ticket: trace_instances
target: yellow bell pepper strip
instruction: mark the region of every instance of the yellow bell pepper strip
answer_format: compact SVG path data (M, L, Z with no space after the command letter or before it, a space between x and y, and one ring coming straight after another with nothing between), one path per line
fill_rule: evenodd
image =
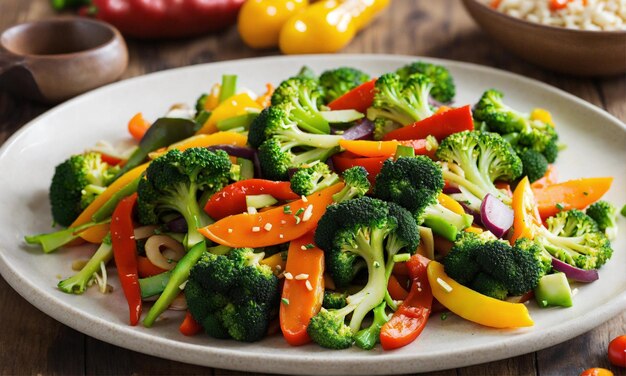
M344 139L340 141L340 146L344 149L352 153L362 157L393 157L396 153L398 146L406 146L412 148L415 155L426 155L432 158L436 152L435 148L430 145L429 141L425 139L396 141L398 140L380 141L358 140L348 140Z
M440 193L437 199L438 199L439 204L440 204L451 211L455 213L460 215L464 215L466 214L464 209L463 208L457 201L453 199L449 196L443 193Z
M190 148L199 147L207 147L217 145L224 145L245 146L247 142L247 136L234 132L215 132L217 133L196 135L189 138L173 144L169 146L167 150L177 149L183 151Z
M212 112L210 116L197 133L198 134L210 134L218 131L216 124L221 120L246 114L255 111L260 111L264 108L261 106L246 93L241 93L233 96L219 104Z
M241 37L245 44L251 48L260 49L270 48L278 46L280 30L290 17L309 5L309 0L248 0L241 7L238 18L238 30Z
M353 39L357 32L370 22L374 16L384 9L388 4L390 0L325 0L316 3L297 13L287 21L281 30L279 40L279 47L284 54L334 53L342 49Z
M332 196L344 187L344 183L339 183L303 198L285 205L254 214L247 213L229 216L198 230L202 235L219 244L235 248L240 247L248 247L257 248L271 246L284 243L299 238L316 227L317 223L325 211L327 206L333 202Z
M70 227L77 227L91 222L95 213L111 198L118 192L134 181L136 179L144 172L148 165L148 163L135 167L135 168L122 175L116 180L102 193L96 197L92 203L88 206L83 211L71 225Z
M324 293L324 252L313 244L313 230L299 238L292 241L289 247L285 274L290 273L292 277L307 275L306 279L285 278L279 312L280 325L284 338L290 345L295 346L303 345L310 342L310 338L307 332L307 327L311 318L317 314L321 309Z
M275 274L280 274L280 270L281 271L285 270L285 266L286 262L283 258L283 256L280 252L268 257L267 257L263 259L259 262L260 264L269 266Z
M432 260L428 265L427 270L428 279L433 295L438 301L452 312L465 319L486 326L496 328L512 328L533 326L534 324L525 305L520 303L511 303L488 297L458 283L446 275L443 264Z
M524 237L525 238L534 239L535 234L534 229L541 225L541 221L532 190L529 181L528 177L524 177L518 184L513 194L512 205L514 213L513 232L509 242L513 245L517 239Z
M538 108L534 108L536 109L533 109L530 115L530 119L533 120L538 120L549 125L553 127L555 126L553 122L552 117L550 112L544 109Z
M574 209L583 209L597 201L610 189L613 179L612 177L601 177L599 178L584 178L571 180L556 184L549 185L539 189L533 189L534 194L538 209L541 218L546 218L555 215L560 211Z

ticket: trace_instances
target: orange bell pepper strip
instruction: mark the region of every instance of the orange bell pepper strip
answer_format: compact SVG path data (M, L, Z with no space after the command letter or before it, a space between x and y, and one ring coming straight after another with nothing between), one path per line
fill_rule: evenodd
M308 196L304 199L296 200L286 205L254 214L241 214L229 216L198 230L202 235L219 244L235 248L240 247L249 247L256 248L277 245L299 238L316 227L317 223L325 211L327 206L333 202L332 196L344 187L344 183L339 183Z
M139 112L132 117L128 123L128 130L131 135L135 140L140 141L152 124L146 120L143 116L141 112Z
M167 271L154 265L147 257L143 256L137 256L137 268L139 277L144 278L149 277L163 273Z
M374 98L375 90L375 85L376 79L373 79L360 85L329 103L328 106L331 110L344 110L353 109L362 113L365 113L369 107L371 107Z
M457 214L462 215L466 214L464 209L463 208L457 201L453 199L449 196L443 193L441 193L438 197L438 202L443 206L453 212Z
M313 244L313 230L290 243L285 271L294 276L307 274L308 278L304 280L285 279L282 294L279 313L281 331L286 341L293 346L298 346L311 342L306 330L310 319L320 311L323 300L324 290L324 252Z
M549 185L542 188L533 190L539 213L542 219L555 215L560 211L574 209L583 209L597 201L610 189L613 179L612 177L602 177L598 178L586 178L571 180L556 184Z
M407 261L407 265L412 282L410 291L400 306L395 312L390 320L382 326L380 334L380 341L384 350L390 350L405 346L413 341L420 335L424 328L430 315L433 299L427 275L427 266L430 261L429 259L417 254Z
M471 110L469 105L458 108L452 109L442 112L437 113L427 118L422 120L390 132L383 136L383 140L403 140L424 139L431 134L439 141L447 137L452 134L467 130L474 130L474 125Z
M555 164L549 164L547 170L543 177L530 184L532 189L540 189L545 187L549 185L556 184L558 181L558 173Z
M102 243L102 241L109 231L109 227L110 227L108 223L103 223L91 227L81 232L79 236L84 240L90 243L97 244Z
M344 140L346 139L340 141L340 146L353 154L363 157L392 157L395 155L397 147L400 145L411 147L414 149L416 155L426 155L433 158L435 153L435 148L431 146L426 139L396 141L398 140L382 141L354 140Z
M427 266L427 274L433 296L442 304L452 312L465 319L486 326L496 328L512 328L533 326L534 323L525 305L520 303L511 303L492 298L481 294L456 282L445 273L443 264L432 260Z
M264 108L254 100L246 93L240 93L229 98L218 105L212 112L210 116L197 133L198 134L210 134L218 131L216 124L220 121L225 119L242 115L250 112L250 110L255 110L259 111Z
M204 103L204 110L209 111L213 111L219 104L219 100L221 89L221 84L219 83L215 83L212 87Z
M541 226L541 219L539 215L532 190L529 183L528 177L524 177L518 184L513 194L512 207L514 212L513 231L510 240L511 244L513 245L517 239L524 237L525 238L534 239L536 227Z
M268 107L271 105L271 98L274 92L274 86L270 83L266 83L266 92L262 95L258 97L256 101L259 105L263 107L263 108Z
M93 202L89 205L83 211L71 225L70 227L76 227L88 223L92 220L92 217L100 207L106 203L115 193L119 191L138 177L144 172L148 165L148 163L136 167L121 176L116 180L103 192L95 198Z
M179 328L179 330L183 335L188 336L192 336L202 331L202 327L192 316L189 311L187 311L184 319Z

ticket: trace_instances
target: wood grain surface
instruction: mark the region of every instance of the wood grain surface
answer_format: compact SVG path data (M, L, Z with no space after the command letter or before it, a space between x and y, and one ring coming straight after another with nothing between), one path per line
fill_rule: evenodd
M567 91L603 109L626 123L626 76L591 79L583 79L555 74L521 61L496 45L478 29L457 0L394 0L390 8L365 30L345 49L345 53L383 53L428 56L470 62L503 69L534 78ZM157 358L119 348L86 336L57 322L36 309L12 290L0 277L0 374L77 375L131 375L197 374L234 375L243 373L194 366ZM606 356L608 342L615 336L626 333L626 312L593 330L564 343L538 352L481 365L432 373L439 375L577 375L586 368L595 367L611 368ZM220 34L185 40L157 42L128 41L130 53L130 64L124 76L126 78L160 70L208 62L278 54L277 50L255 51L244 46L234 28ZM0 92L0 144L23 125L50 107L14 98ZM0 31L16 23L53 16L46 0L0 0ZM626 375L626 370L613 367L612 371L617 375Z

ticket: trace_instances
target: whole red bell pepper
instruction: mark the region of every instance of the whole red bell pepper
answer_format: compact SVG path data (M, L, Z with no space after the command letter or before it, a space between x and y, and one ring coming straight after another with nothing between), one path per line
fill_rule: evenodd
M91 16L112 24L127 36L144 39L189 37L223 29L234 24L241 6L245 0L124 0L91 0L91 5L83 7L80 12L81 14Z
M390 350L405 346L415 340L420 334L424 328L431 312L433 297L427 275L427 266L430 261L430 259L415 253L406 263L409 275L412 281L410 292L406 298L387 323L381 328L380 339L381 344L384 350Z
M129 307L130 319L130 325L136 325L139 321L142 309L141 292L139 283L137 261L137 249L134 234L134 227L132 219L133 210L137 200L137 195L136 193L121 200L113 212L110 225L111 238L114 258L116 265L120 282Z
M253 195L268 194L279 200L293 200L301 198L291 190L289 182L279 182L262 179L247 179L229 185L213 195L208 201L204 208L205 212L214 220L218 220L234 214L239 214L246 211L247 207L246 202L246 195Z

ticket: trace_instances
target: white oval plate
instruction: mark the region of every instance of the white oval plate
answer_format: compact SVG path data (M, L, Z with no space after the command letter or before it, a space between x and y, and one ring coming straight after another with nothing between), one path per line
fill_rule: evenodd
M155 119L175 103L193 104L199 94L206 91L225 73L239 74L242 85L261 93L266 82L276 83L294 73L305 63L318 72L324 69L346 65L358 67L373 75L382 74L417 59L413 57L370 55L330 55L262 58L194 66L162 72L120 82L83 95L49 111L28 124L3 145L0 154L0 271L9 284L33 305L62 323L101 340L130 349L165 358L212 367L251 371L296 374L383 374L428 371L464 366L520 355L565 341L597 326L626 308L626 231L621 231L619 240L614 243L615 253L612 260L600 270L600 280L588 285L578 285L573 308L538 309L532 301L529 308L535 323L535 327L519 330L493 330L473 324L451 315L444 322L435 314L417 341L399 350L384 352L379 348L369 352L355 348L341 351L330 351L314 345L290 348L279 335L252 344L210 339L205 336L185 337L178 332L181 313L169 312L151 329L128 326L128 309L114 272L109 274L114 293L103 296L92 287L84 296L67 295L56 289L59 278L71 275L71 262L78 258L87 258L89 254L85 248L63 250L48 255L23 245L23 235L49 231L51 222L47 191L54 167L72 153L79 153L99 140L121 141L127 138L126 123L132 115L141 110L148 119ZM573 96L539 82L494 69L462 63L427 59L447 66L454 75L457 85L457 104L475 103L485 89L495 87L505 92L507 102L524 111L540 106L551 110L561 138L570 147L561 153L557 164L561 179L597 176L615 176L615 181L606 198L621 207L626 201L626 127L607 113ZM619 225L626 227L622 217Z

